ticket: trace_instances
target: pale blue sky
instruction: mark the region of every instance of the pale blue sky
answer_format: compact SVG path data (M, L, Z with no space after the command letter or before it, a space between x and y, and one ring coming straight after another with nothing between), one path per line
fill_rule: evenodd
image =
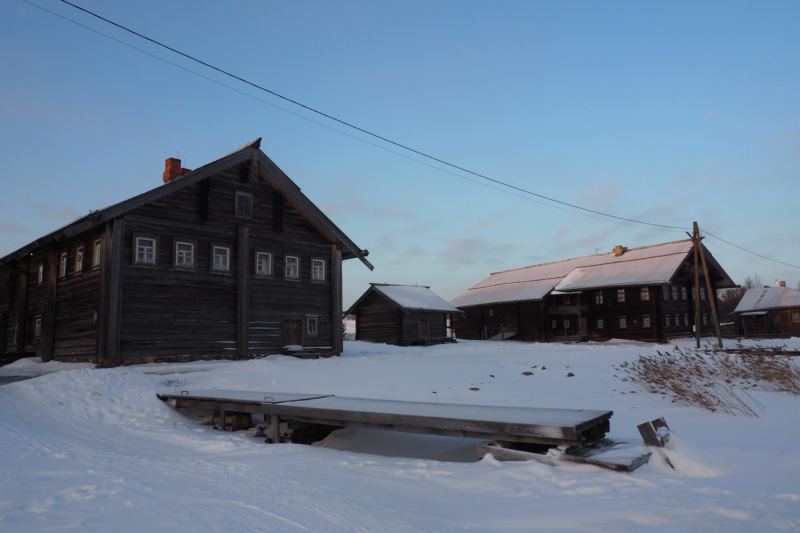
M294 99L448 161L560 200L627 217L690 228L692 221L727 240L785 262L800 265L799 203L800 185L800 3L796 2L590 2L206 2L172 1L106 2L82 0L80 5ZM15 0L0 3L0 256L81 215L160 185L165 158L180 156L190 169L211 161L256 138L263 137L262 149L359 245L370 250L374 273L352 260L345 267L345 306L357 298L370 281L428 285L449 300L491 272L611 250L615 243L632 247L685 238L682 232L636 228L574 214L477 185L346 137L177 69ZM55 0L31 1L193 70L305 116L318 118L99 22ZM796 288L800 269L741 258L747 254L708 238L706 244L738 284L755 271L770 284L777 278Z

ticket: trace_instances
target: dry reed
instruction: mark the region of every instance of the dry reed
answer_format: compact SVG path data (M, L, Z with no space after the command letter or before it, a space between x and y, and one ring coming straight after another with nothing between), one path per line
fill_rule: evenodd
M628 376L619 378L649 393L672 397L672 403L698 407L714 412L721 412L733 415L740 413L746 416L758 417L758 411L763 412L763 406L748 391L759 390L784 393L800 396L800 368L786 349L755 346L746 348L740 345L734 350L720 350L709 345L699 350L677 347L671 351L659 352L652 356L640 356L636 361L624 363L614 368Z

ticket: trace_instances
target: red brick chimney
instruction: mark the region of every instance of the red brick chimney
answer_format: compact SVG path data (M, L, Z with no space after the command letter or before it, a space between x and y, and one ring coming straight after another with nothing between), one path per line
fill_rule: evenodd
M624 254L628 249L629 248L620 245L616 245L613 251L616 256L620 256Z
M191 171L190 169L182 168L180 159L172 158L167 158L165 165L165 171L163 175L163 181L166 183L183 176Z
M786 282L784 281L780 281L779 283L779 287L784 287L786 286Z

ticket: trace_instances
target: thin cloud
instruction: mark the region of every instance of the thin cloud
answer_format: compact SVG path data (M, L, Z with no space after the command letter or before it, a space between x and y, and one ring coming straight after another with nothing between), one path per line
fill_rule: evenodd
M24 227L12 222L8 222L6 223L0 223L0 234L7 235L25 236L30 235L30 232Z
M25 203L28 209L34 213L37 217L58 222L65 223L73 221L83 215L73 205L61 204L53 202L28 200Z

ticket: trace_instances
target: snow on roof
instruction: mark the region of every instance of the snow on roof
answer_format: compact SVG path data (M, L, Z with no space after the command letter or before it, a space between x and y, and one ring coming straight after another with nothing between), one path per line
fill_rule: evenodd
M396 285L380 284L371 284L372 288L379 292L402 308L404 309L451 312L460 312L454 307L433 292L429 287L421 286Z
M450 302L460 308L487 304L534 300L540 300L555 288L560 291L579 290L594 287L668 282L692 248L692 240L679 241L631 249L618 256L612 252L537 265L495 273Z
M766 309L794 307L800 307L800 291L786 287L767 287L769 288L751 289L747 290L737 306L734 313Z

